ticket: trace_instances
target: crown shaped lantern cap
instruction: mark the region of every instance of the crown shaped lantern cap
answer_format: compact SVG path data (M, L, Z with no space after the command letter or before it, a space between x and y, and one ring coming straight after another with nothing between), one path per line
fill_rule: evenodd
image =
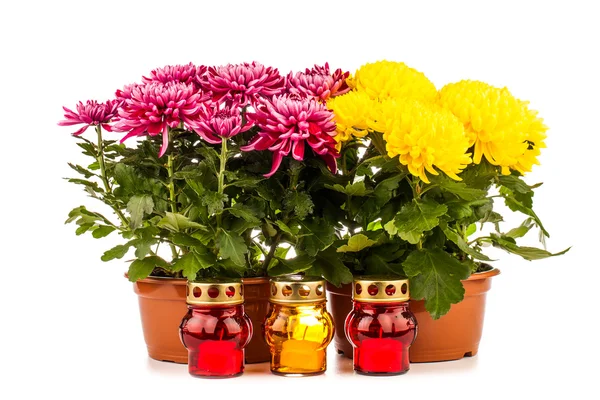
M243 288L242 280L237 279L228 278L226 279L209 279L201 281L188 281L186 291L186 303L189 305L235 305L244 303Z
M280 304L295 304L318 303L326 301L326 297L325 280L320 277L296 275L288 275L277 277L271 279L271 292L269 302Z
M381 303L404 302L410 300L409 281L410 280L396 277L374 276L363 276L354 278L353 291L353 301L372 303Z

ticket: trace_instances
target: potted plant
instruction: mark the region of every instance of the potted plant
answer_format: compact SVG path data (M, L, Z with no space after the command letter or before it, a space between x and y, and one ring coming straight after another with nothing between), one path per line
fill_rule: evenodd
M353 275L397 275L409 277L413 311L419 322L419 334L411 349L411 361L434 361L454 359L476 354L482 330L485 295L490 286L490 278L500 272L490 266L492 260L482 252L484 246L491 245L531 260L563 254L568 250L553 254L545 250L517 245L517 240L534 227L539 229L542 244L548 233L533 210L533 196L536 185L528 185L522 177L535 164L544 142L546 128L535 111L529 109L527 103L514 98L507 89L499 89L481 82L464 81L448 85L439 91L423 74L401 63L383 61L362 66L349 81L352 91L329 100L327 106L335 112L340 171L337 175L312 173L313 179L307 183L311 197L316 200L313 221L318 221L322 240L330 245L316 255L329 262L293 270L320 273L329 279L330 304L338 328L342 326L351 306L349 284ZM494 211L494 199L502 199L511 210L524 214L527 219L519 226L509 230L501 229L502 216ZM351 349L341 329L337 329L336 340L338 351L350 356ZM486 224L496 229L486 234Z
M256 326L260 326L266 314L269 288L267 274L277 274L282 265L295 266L313 261L303 255L290 260L289 227L313 212L313 202L299 174L307 164L335 172L337 156L333 115L323 103L326 99L349 90L344 82L348 75L338 70L331 74L327 65L284 77L275 69L254 62L216 67L188 65L169 66L154 70L140 82L116 91L116 99L101 103L95 101L79 102L75 112L65 107L65 118L59 125L84 125L73 134L84 155L92 158L87 166L68 164L81 176L68 181L82 186L89 196L107 205L114 215L105 215L82 206L72 209L66 222L77 224L76 235L89 233L96 239L118 233L124 241L103 253L102 261L120 259L133 252L127 275L139 297L142 325L151 358L186 363L188 353L178 340L179 321L186 312L185 281L214 276L234 276L243 278L247 312ZM255 335L246 352L247 362L267 361L270 354L260 335ZM317 229L302 232L302 240L311 255L323 249ZM92 141L82 134L92 126L96 135Z

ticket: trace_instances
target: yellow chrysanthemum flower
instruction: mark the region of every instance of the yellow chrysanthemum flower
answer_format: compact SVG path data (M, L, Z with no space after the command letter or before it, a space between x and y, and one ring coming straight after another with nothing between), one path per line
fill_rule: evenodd
M437 96L437 90L431 81L422 73L400 62L380 61L366 64L357 71L351 84L355 85L357 91L362 91L368 94L372 99L407 98L418 100L424 102L432 102L436 100Z
M424 182L430 183L425 171L438 176L437 168L453 179L462 180L457 176L471 161L470 154L466 153L469 147L469 140L461 123L452 113L434 104L425 104L412 100L386 100L381 103L380 116L384 120L383 124L373 121L373 128L383 132L387 153L391 157L398 155L400 163L407 166L411 174L420 177Z
M473 161L479 165L483 156L492 164L501 167L503 174L509 174L511 168L517 170L522 173L529 172L534 164L539 164L537 158L540 153L540 148L545 147L544 141L547 128L541 119L537 116L537 112L529 109L527 103L516 98L505 88L500 89L479 81L464 80L457 83L446 85L440 92L440 104L457 116L464 125L474 149Z
M332 97L327 101L327 105L334 113L337 134L335 138L339 145L355 137L365 137L368 133L368 127L367 123L373 108L377 102L373 100L365 93L354 91L341 96Z

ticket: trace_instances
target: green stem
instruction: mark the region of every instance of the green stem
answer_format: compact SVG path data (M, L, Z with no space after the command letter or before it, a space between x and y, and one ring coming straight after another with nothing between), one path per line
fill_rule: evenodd
M419 184L420 180L418 177L413 177L412 185L411 186L413 190L413 195L416 200L420 200L421 198L422 193L421 188ZM416 246L419 251L423 248L423 243L422 234Z
M373 144L376 149L382 156L386 156L387 154L385 142L381 133L377 132L373 132L368 136L370 137Z
M173 213L177 213L177 209L175 189L174 172L174 156L170 151L167 157L167 171L169 180L168 184L169 194L169 201L172 214ZM175 245L169 242L169 246L171 250L173 260L175 260L179 255ZM170 136L171 132L169 128L169 143L171 139Z
M96 129L98 140L97 146L98 150L96 159L99 165L100 169L101 179L103 183L106 194L112 194L112 188L106 174L106 170L104 152L104 146L102 134L102 129L100 125L96 125ZM128 222L126 218L119 208L115 205L111 203L111 207L120 220L123 228L127 228L129 226Z
M222 137L222 141L220 157L220 166L218 176L218 193L222 196L224 189L224 174L226 166L227 156L227 138ZM220 229L222 221L222 217L221 214L217 214L217 235Z

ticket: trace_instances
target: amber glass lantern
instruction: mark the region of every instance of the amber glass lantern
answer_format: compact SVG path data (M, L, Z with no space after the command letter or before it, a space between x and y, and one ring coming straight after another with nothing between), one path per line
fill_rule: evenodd
M221 378L237 376L243 373L244 367L244 350L252 336L252 326L250 320L244 311L243 287L240 280L212 280L200 282L187 282L187 296L188 312L183 319L180 326L180 336L183 344L188 350L188 367L191 376Z
M319 277L286 276L271 279L270 311L264 323L264 335L271 352L271 371L276 374L290 376L322 374L326 369L326 349L333 336L333 324L331 316L326 309L325 281Z
M399 279L387 277L363 277L354 279L353 297L354 305L345 322L345 330L346 336L354 349L354 370L361 374L386 375L396 375L406 373L409 369L409 348L416 336L417 330L417 322L409 307L409 283L407 279Z

